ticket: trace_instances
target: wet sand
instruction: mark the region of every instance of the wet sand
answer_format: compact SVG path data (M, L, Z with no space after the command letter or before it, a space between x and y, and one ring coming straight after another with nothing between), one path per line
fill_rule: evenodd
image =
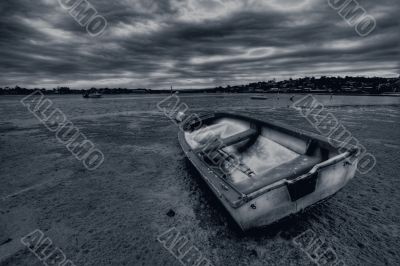
M215 265L315 265L304 252L292 243L292 238L310 228L327 242L347 265L398 265L400 261L400 184L399 175L400 97L355 97L335 96L332 102L328 96L317 96L341 122L377 159L377 166L367 175L358 175L334 197L297 215L288 218L272 226L246 233L240 232L190 164L184 157L177 140L178 128L155 107L164 96L106 96L102 99L83 99L78 96L50 96L54 103L106 155L103 165L95 171L89 171L41 124L27 110L19 101L21 96L0 97L0 265L43 265L21 242L19 238L39 228L77 265L180 265L179 261L157 241L157 236L174 226ZM288 108L290 95L280 95L278 100L273 97L265 101L254 101L247 95L184 95L180 98L195 112L215 110L239 112L261 119L272 119L304 129L314 131L311 127L295 110ZM166 214L171 209L175 212L174 216Z

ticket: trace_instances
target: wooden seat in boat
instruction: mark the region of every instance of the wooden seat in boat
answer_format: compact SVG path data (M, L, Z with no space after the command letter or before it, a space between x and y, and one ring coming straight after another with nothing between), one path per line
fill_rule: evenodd
M253 137L254 137L259 133L255 130L253 129L249 129L231 136L226 138L217 140L217 139L211 143L205 146L200 147L195 149L194 152L204 152L206 153L210 151L214 151L218 149L232 145Z
M247 194L269 185L277 181L285 179L291 179L306 173L310 170L317 164L323 161L320 151L317 151L313 156L305 155L301 155L290 161L258 174L251 179L247 179L235 184L239 190L243 193Z

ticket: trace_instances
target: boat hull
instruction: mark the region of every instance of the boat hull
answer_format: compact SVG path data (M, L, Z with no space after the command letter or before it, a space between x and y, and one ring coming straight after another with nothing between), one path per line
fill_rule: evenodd
M356 167L355 165L348 165L345 167L340 163L337 164L321 171L317 182L315 191L293 202L290 197L287 186L283 186L279 188L270 191L260 196L236 209L231 207L223 198L219 198L230 214L238 224L242 230L247 230L253 228L265 226L273 223L292 214L294 214L319 202L334 195L345 186L350 179L353 178ZM257 207L254 209L251 207L252 205Z
M85 94L84 93L83 98L92 98L97 99L98 98L102 98L102 95L100 94Z
M259 96L254 96L250 97L250 99L255 100L267 100L268 98L267 97Z
M306 174L291 180L280 180L266 185L251 192L244 193L240 192L238 188L220 178L210 166L204 162L197 151L190 146L185 135L185 131L179 131L178 138L181 146L187 157L198 171L203 179L243 231L246 230L271 224L285 217L298 212L321 201L335 194L340 190L354 177L357 165L356 153L349 153L345 156L338 155L334 158L329 159L327 163L320 163L320 168L316 171L315 178L310 179L313 187L312 191L307 192L300 195L294 194L291 187L295 182L297 187L299 186L298 178L301 183L305 180L306 188L311 186L307 180L313 170ZM322 137L309 132L301 131L300 134L317 140L323 142L328 146L327 140ZM246 118L241 116L233 115L231 116L246 120ZM262 124L264 122L252 119L251 123L257 122ZM219 114L220 117L228 114ZM350 156L352 160L344 160L349 158ZM239 199L234 202L235 198Z

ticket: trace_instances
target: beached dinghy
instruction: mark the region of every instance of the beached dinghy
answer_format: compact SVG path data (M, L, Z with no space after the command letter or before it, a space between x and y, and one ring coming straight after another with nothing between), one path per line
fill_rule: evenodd
M357 162L357 150L354 148L340 152L328 142L326 138L315 134L291 128L280 124L262 121L234 114L220 113L202 115L199 119L188 119L182 123L184 130L179 131L179 141L186 155L200 173L203 178L234 219L243 230L270 224L284 217L297 212L326 198L338 192L354 176Z
M251 96L250 99L255 100L267 100L268 98L269 97L261 96Z

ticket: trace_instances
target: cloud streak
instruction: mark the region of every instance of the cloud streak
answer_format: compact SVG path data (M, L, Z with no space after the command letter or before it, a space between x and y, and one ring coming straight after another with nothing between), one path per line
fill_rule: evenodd
M399 0L358 1L377 20L377 28L370 36L362 38L324 1L316 0L268 0L115 0L90 0L90 2L108 22L107 30L100 37L92 38L59 4L57 0L6 0L0 2L0 82L0 86L52 87L65 84L74 88L87 88L93 86L126 87L130 88L143 87L154 89L170 87L189 88L211 87L229 84L241 84L273 78L284 78L311 75L339 75L398 76L400 71L399 61L400 27L398 17L400 6Z

